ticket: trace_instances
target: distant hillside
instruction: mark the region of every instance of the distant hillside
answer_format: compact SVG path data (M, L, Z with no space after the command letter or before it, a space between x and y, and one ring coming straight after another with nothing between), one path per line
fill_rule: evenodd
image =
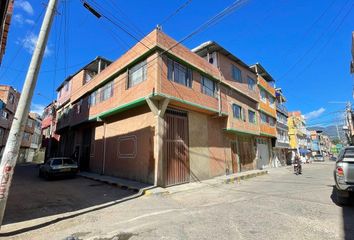
M337 139L337 130L336 126L329 126L325 127L308 127L308 130L319 130L323 131L323 133L329 136L331 140L332 139ZM345 134L343 130L343 125L338 125L338 128L339 134L342 140L344 140L346 139Z

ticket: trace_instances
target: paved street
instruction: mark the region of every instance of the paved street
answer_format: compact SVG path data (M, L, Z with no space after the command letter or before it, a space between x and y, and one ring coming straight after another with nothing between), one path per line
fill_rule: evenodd
M185 191L163 196L145 196L87 213L61 219L57 217L55 221L45 224L46 219L51 219L49 215L43 218L30 220L16 224L12 221L1 229L3 239L49 239L64 239L70 236L82 239L232 239L354 239L354 206L341 208L332 200L333 182L332 175L333 163L315 163L304 166L304 174L300 176L294 175L290 168L272 169L268 175L242 181L238 184L221 184ZM57 188L64 196L69 192L74 195L75 182L89 181L85 179L79 178L61 181L71 189L66 191ZM88 194L98 188L106 189L110 187L104 185L93 187L86 185L88 195L82 197L82 199L91 199L91 203L100 195ZM16 212L15 216L21 216L19 211L13 206L8 209L7 216L12 216ZM31 201L31 191L27 190L22 196L22 201ZM46 184L58 184L57 180ZM47 208L52 208L48 202ZM115 190L119 193L123 190ZM46 205L44 200L42 204Z

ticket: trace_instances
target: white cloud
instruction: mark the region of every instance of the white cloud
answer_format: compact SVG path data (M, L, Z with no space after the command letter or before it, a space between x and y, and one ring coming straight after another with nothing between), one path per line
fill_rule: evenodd
M305 119L308 120L314 119L317 118L325 112L326 110L326 109L322 107L318 109L305 114L304 115Z
M14 14L12 20L13 18L14 23L19 24L17 25L21 26L25 23L29 25L33 25L36 23L33 20L24 18L21 14Z
M41 116L45 107L45 106L41 104L37 104L33 103L31 106L31 112L33 112L39 114Z
M27 36L22 39L18 40L17 43L23 46L23 48L29 52L31 54L33 53L36 46L37 41L38 37L38 36L33 33L29 33ZM50 56L52 52L52 50L47 46L45 50L44 56Z
M16 0L14 4L15 8L19 8L26 12L27 14L32 15L33 15L34 11L31 4L27 1L23 0Z

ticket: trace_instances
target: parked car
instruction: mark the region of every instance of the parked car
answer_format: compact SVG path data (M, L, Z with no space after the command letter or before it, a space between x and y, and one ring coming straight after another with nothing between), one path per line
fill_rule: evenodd
M332 161L336 161L338 159L334 156L331 156L329 159Z
M64 157L57 157L53 158L50 158L46 163L41 165L39 168L39 177L43 177L49 179L55 177L65 176L72 177L76 175L78 171L78 164L70 158Z
M324 160L324 159L323 155L319 154L318 154L314 156L314 161L319 161L323 162Z
M347 204L349 200L350 193L354 191L354 147L353 146L349 147L345 147L340 153L336 162L334 172L334 177L336 190L337 200L338 204Z

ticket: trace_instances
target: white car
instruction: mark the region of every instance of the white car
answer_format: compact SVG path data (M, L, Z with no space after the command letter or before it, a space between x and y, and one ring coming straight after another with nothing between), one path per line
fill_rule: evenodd
M318 154L314 156L314 161L317 161L324 162L324 158L323 155L319 154Z

